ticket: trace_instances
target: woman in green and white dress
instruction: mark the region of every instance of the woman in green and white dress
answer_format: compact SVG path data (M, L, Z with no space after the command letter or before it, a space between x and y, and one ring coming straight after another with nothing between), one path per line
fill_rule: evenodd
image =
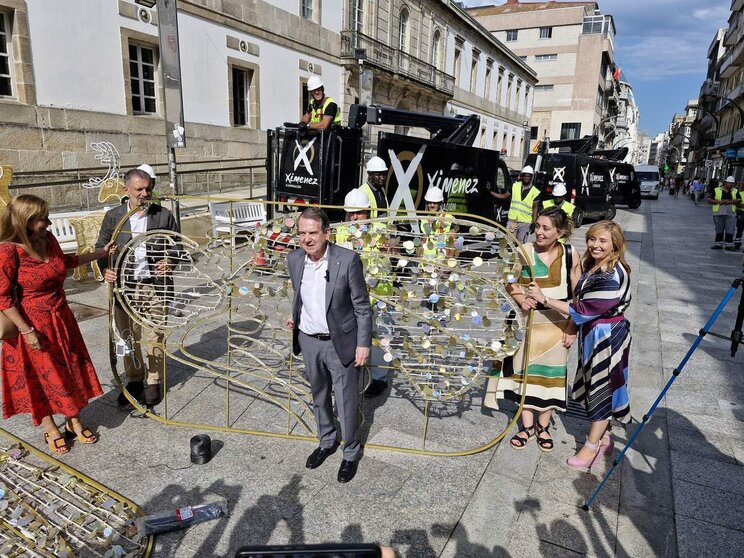
M572 229L572 222L563 211L555 207L542 210L538 215L535 228L535 242L523 244L524 250L535 274L534 278L530 274L530 267L523 264L518 282L508 286L507 290L522 309L525 314L534 309L530 340L528 369L526 377L523 368L526 343L522 345L514 356L504 362L502 377L499 382L499 396L520 403L523 385L526 381L526 397L521 417L522 427L511 440L512 448L524 449L532 437L537 437L537 443L541 450L549 452L555 447L549 432L550 423L553 410L566 411L566 386L568 351L575 340L577 329L568 316L543 306L526 294L527 285L533 280L537 283L546 297L570 301L576 284L581 274L580 258L574 256L575 250L566 242L561 244L560 239L568 240Z

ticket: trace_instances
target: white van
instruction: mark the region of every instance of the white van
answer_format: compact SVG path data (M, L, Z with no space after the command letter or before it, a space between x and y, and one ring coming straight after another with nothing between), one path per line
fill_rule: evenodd
M658 166L648 165L638 165L633 168L635 168L636 178L640 183L641 197L651 197L654 199L658 199L660 190L660 174Z

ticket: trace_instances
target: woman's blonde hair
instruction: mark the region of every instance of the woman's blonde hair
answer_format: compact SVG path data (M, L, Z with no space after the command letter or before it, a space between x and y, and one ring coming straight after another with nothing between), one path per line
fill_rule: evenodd
M629 274L631 269L625 259L625 251L626 243L623 231L617 223L607 220L594 223L586 232L586 238L587 242L590 237L595 236L600 232L609 232L613 246L610 257L603 268L603 271L608 271L615 268L618 261ZM582 265L584 270L588 270L596 263L591 255L588 246L582 258Z
M49 211L47 202L39 197L28 194L15 196L6 207L3 213L0 217L0 242L17 242L32 250L31 243L29 239L29 232L28 227L32 221L44 218L48 218Z

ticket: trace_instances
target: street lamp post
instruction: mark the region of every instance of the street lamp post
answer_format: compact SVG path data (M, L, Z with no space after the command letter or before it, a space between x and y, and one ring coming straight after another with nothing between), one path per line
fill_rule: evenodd
M156 6L158 14L158 30L160 50L160 60L161 74L164 92L165 124L166 141L168 146L169 174L171 190L174 195L179 195L176 162L176 148L185 148L185 136L179 46L177 12L177 0L134 0L138 4L150 8ZM180 210L178 201L174 201L174 207L176 219L180 227Z

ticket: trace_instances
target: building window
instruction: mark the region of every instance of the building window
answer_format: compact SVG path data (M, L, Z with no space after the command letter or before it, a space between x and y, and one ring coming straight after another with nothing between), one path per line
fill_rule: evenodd
M513 85L513 75L509 75L507 83L506 96L504 105L508 108L511 108L511 104Z
M477 81L478 59L477 55L474 55L471 63L470 76L470 91L475 94L476 91Z
M403 8L400 13L399 19L398 34L398 49L401 51L407 51L407 39L408 23L409 15L407 9Z
M249 111L250 101L249 92L252 72L240 68L232 67L232 91L233 123L234 126L248 126L250 114Z
M540 27L539 30L539 38L542 39L548 39L552 38L552 27Z
M12 77L11 71L12 63L10 56L10 33L7 14L0 12L0 96L13 96Z
M538 92L546 92L551 91L555 88L553 84L545 84L543 85L536 85L535 87L535 91Z
M363 33L363 4L364 0L350 0L350 9L351 25L351 29L357 33Z
M313 17L313 0L300 0L300 9L301 17L312 21Z
M526 62L527 60L527 56L525 55L517 57L523 62Z
M132 109L134 114L157 114L157 106L155 76L156 64L155 50L153 48L136 44L129 44L129 55Z
M492 66L492 62L488 60L486 67L484 85L484 98L488 99L490 98L491 88Z
M561 126L561 134L560 139L578 139L580 136L581 127L581 123L563 123Z
M535 56L535 60L536 62L545 61L553 61L557 60L557 54L553 53L554 54L545 54L537 55Z
M506 33L506 41L508 42L517 41L518 39L518 30L507 30Z
M454 55L454 72L455 86L459 86L460 81L461 63L461 54L462 52L460 48L456 47Z
M530 140L534 140L538 139L538 135L539 127L537 126L532 126L534 127L530 127Z
M431 61L432 65L438 69L440 68L441 60L442 60L441 53L442 43L441 32L437 29L434 33L432 45L432 50Z
M503 87L504 68L500 67L498 70L498 73L496 89L496 95L497 103L501 103L503 101L502 96L503 98L502 85Z
M603 108L604 100L604 95L603 91L601 87L598 87L598 89L596 99L596 105L600 110Z

